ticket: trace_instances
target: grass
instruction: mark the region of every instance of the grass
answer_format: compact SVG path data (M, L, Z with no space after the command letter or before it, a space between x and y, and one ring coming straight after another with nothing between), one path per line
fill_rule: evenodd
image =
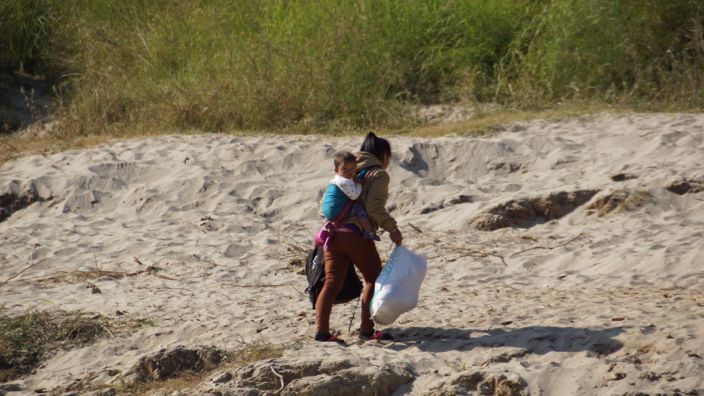
M78 311L64 312L33 311L17 314L13 314L0 310L0 383L6 382L31 372L45 359L58 349L87 345L101 337L108 335L112 337L116 334L132 332L142 327L153 325L153 321L144 318L132 319L124 319L117 322L101 315Z
M589 210L595 212L599 218L609 214L635 210L645 205L654 201L654 197L649 192L642 190L617 190L607 195L600 197L588 207Z
M54 350L63 347L87 344L104 334L107 323L105 319L100 317L89 317L80 312L68 312L52 313L39 311L16 315L10 315L0 312L0 383L8 381L19 376L30 372L45 358Z
M408 105L448 103L497 103L501 108L541 112L592 101L614 106L642 109L701 109L704 105L704 3L697 0L614 2L607 0L457 0L453 1L425 0L398 2L387 0L292 2L281 0L264 1L154 2L127 0L118 2L27 0L4 0L0 6L0 70L22 71L43 76L55 85L60 98L54 112L62 137L44 145L80 144L81 137L95 141L102 135L122 137L188 131L223 132L245 130L321 132L367 129L407 129L417 123L404 112Z

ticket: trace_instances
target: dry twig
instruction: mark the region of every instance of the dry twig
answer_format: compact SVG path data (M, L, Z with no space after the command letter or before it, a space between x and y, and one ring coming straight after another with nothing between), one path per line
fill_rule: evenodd
M423 234L423 231L418 227L409 222L408 225L409 223L409 225L412 229L420 234Z
M175 278L157 273L158 269L152 266L146 267L146 269L134 272L125 272L102 270L96 269L89 271L61 272L57 275L45 278L39 278L29 279L29 281L44 282L59 282L64 281L69 282L72 280L83 281L81 280L92 279L102 277L118 278L131 277L146 273L167 280L177 280Z
M274 370L273 366L269 366L271 371L274 375L278 377L281 382L281 386L277 391L277 392L281 392L284 388L285 386L285 384L283 376Z
M112 338L115 338L115 336L109 328L103 324L101 324L101 327L109 333Z
M36 249L38 245L34 244L32 252L30 258L30 265L29 265L21 270L16 274L8 278L4 281L0 283L0 287L1 287L9 282L14 279L18 277L23 273L28 270L42 263L48 259L46 258L45 258L35 263L34 260L34 256Z
M233 287L253 288L256 287L275 287L292 286L296 284L292 283L272 284L268 284L257 283L253 284L245 284L241 285L235 284L224 284Z
M512 254L510 257L514 257L518 255L532 250L541 249L553 250L554 249L565 246L580 238L585 236L585 234L581 233L580 234L563 243L551 247L547 246L534 246L517 252Z
M489 257L494 257L499 258L504 265L507 266L504 256L496 253L497 252L487 252L479 250L463 248L459 248L455 247L456 253L462 256L476 257L480 258ZM439 257L444 257L442 256L435 256L427 259L429 260L433 260Z

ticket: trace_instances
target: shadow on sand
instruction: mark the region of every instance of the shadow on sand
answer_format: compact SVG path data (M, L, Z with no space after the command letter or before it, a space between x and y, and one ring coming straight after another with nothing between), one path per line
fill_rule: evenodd
M398 341L388 347L392 349L401 350L414 346L424 351L431 352L443 352L452 350L467 351L477 347L513 347L525 349L527 353L538 354L544 354L550 352L574 352L587 351L597 356L610 354L620 349L624 345L614 338L624 331L625 327L615 327L595 330L587 328L572 327L529 326L524 328L479 330L451 328L416 327L388 329L389 333Z

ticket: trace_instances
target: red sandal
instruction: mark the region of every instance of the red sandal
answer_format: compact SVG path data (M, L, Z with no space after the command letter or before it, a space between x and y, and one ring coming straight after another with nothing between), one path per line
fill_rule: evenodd
M345 341L329 333L316 333L315 337L313 338L317 341L322 342L333 342L344 345L347 343Z
M372 330L372 333L368 335L360 334L360 338L364 340L386 341L392 341L395 339L394 338L391 334L380 331L376 331Z

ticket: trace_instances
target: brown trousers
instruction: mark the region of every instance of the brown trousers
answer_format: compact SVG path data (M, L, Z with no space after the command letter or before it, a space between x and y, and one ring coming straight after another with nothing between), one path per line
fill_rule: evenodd
M361 273L364 281L364 285L361 296L362 313L360 329L360 333L369 333L374 327L370 312L370 304L374 291L374 284L381 269L381 261L374 242L363 238L358 232L337 232L324 255L325 282L316 302L316 331L320 333L329 333L329 320L334 300L342 287L347 273L349 265L355 265Z

